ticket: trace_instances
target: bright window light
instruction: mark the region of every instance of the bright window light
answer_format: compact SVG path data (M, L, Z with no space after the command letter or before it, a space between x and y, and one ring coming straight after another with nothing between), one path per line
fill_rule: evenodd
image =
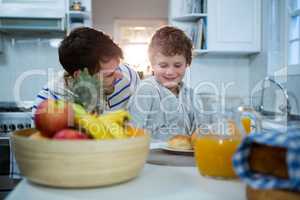
M149 71L149 67L148 69L149 63L147 53L147 48L148 48L147 44L129 44L123 46L125 61L125 62L130 64L134 66L138 71L143 71L148 73Z
M143 73L143 75L147 75L151 74L150 64L148 60L148 56L147 51L149 42L153 33L161 26L166 24L166 21L158 20L115 20L114 34L115 40L119 43L123 50L124 54L124 62L132 66L138 71Z

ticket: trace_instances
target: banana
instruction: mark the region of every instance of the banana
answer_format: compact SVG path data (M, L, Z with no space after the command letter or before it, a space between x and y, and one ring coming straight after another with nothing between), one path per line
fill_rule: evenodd
M123 127L126 121L129 121L131 118L130 114L126 111L121 109L121 110L114 111L100 115L99 118L101 120L109 122L115 122L121 126Z
M87 115L82 115L77 118L75 118L75 125L80 128L82 128L95 139L111 139L113 138L104 122L100 121L96 115L86 114Z
M106 129L109 133L114 139L123 139L128 137L123 126L120 126L117 122L113 122L103 119L98 120L101 121L105 127Z
M116 110L118 111L113 111L99 116L98 119L103 122L104 125L109 132L112 136L112 137L116 139L120 139L127 138L128 136L124 127L126 121L128 121L131 117L129 113L127 111L123 110Z
M128 112L124 110L120 110L100 115L100 116L87 113L84 109L84 108L77 104L73 104L73 108L75 112L75 124L77 127L82 128L90 135L94 138L97 139L120 139L127 138L128 136L124 127L126 121L130 119L130 116Z

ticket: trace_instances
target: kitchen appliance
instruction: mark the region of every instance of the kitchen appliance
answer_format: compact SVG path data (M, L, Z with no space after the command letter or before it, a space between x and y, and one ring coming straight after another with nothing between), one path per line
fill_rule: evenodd
M0 175L7 175L9 174L10 162L10 146L9 144L10 134L14 131L26 128L30 128L32 126L31 113L31 108L30 103L26 105L25 104L21 104L14 102L0 102L0 158Z

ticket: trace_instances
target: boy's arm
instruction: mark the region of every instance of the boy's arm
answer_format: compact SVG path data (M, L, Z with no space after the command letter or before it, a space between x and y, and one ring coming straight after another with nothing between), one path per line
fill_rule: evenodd
M191 90L190 93L190 102L191 120L191 126L190 133L196 132L195 131L196 129L200 127L203 122L203 115L202 110L203 112L202 103L202 102L200 98L197 98L197 96L193 90Z

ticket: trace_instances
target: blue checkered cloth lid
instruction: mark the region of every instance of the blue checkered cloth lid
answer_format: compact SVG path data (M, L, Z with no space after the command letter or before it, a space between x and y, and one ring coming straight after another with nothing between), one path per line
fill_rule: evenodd
M300 191L300 130L288 130L287 133L270 132L264 133L255 133L251 134L244 138L233 158L233 164L235 171L242 181L254 188L261 189L288 189ZM288 170L289 179L284 179L251 171L249 167L248 159L251 149L252 143L256 143L270 146L286 148L287 152L286 158L286 162Z

